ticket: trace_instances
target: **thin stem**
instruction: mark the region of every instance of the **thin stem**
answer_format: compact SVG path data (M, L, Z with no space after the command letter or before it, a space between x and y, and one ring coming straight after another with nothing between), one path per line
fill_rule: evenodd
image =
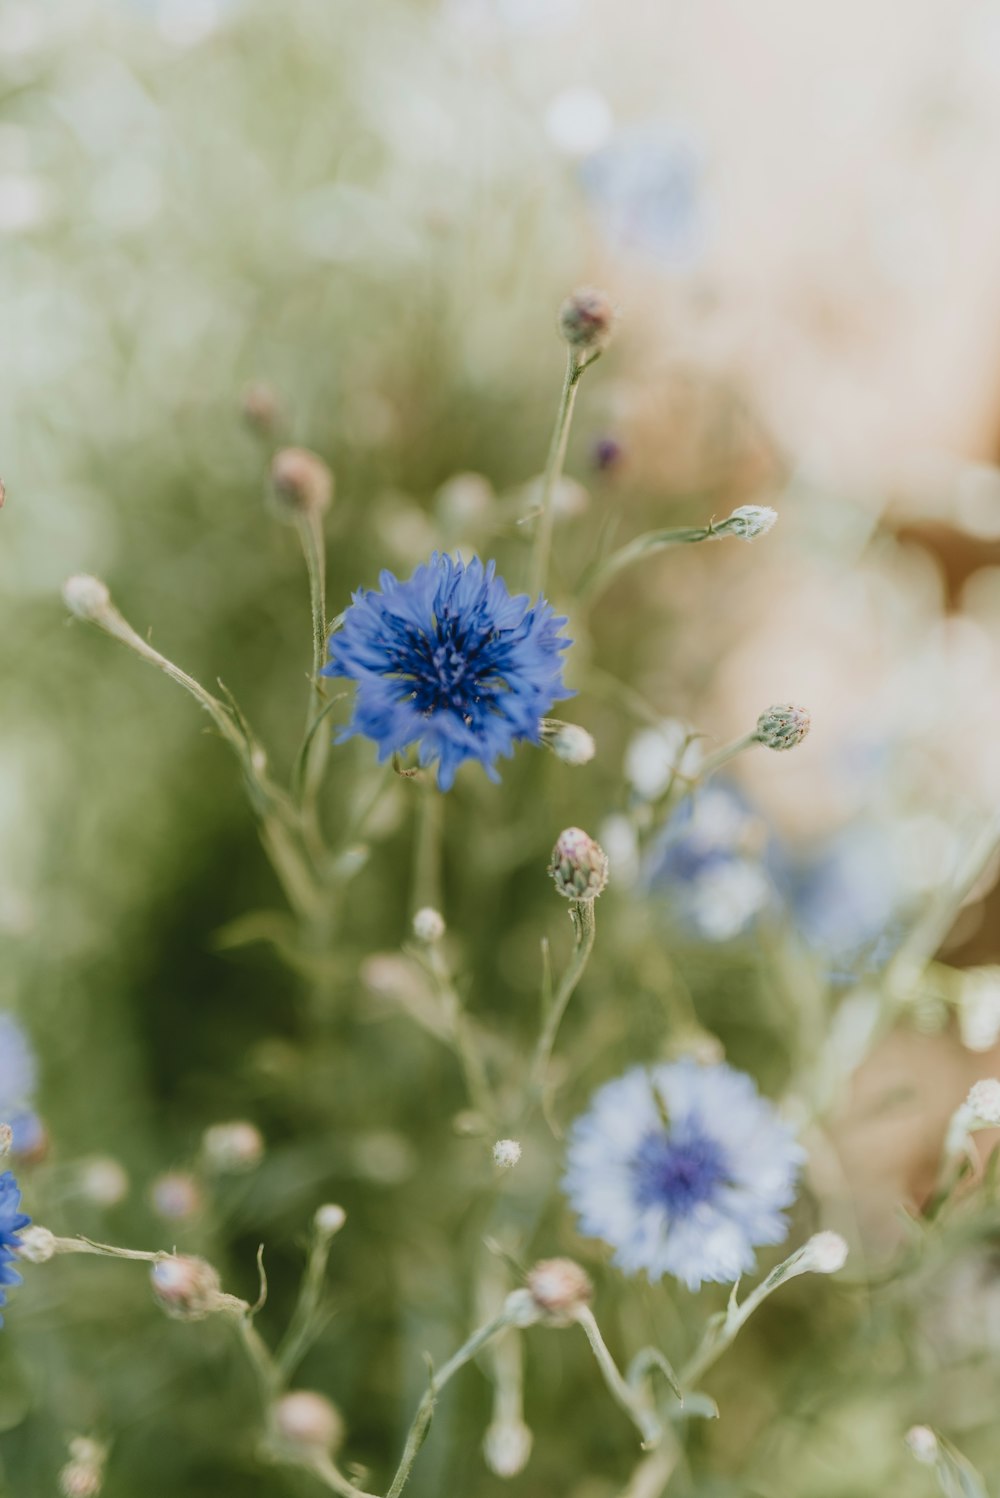
M642 1395L625 1381L604 1341L598 1325L589 1307L584 1306L577 1311L575 1318L584 1330L610 1393L639 1430L644 1448L654 1448L662 1438L663 1428L655 1412L642 1399Z
M563 469L578 384L586 363L581 361L572 348L568 352L565 376L543 477L539 516L530 563L528 591L532 600L544 593L549 566L554 518L554 501L555 489Z
M425 1439L433 1417L437 1396L453 1375L468 1362L502 1329L509 1324L510 1314L505 1307L493 1318L475 1331L438 1373L432 1375L431 1382L419 1405L410 1427L401 1459L386 1498L398 1498L410 1476L416 1457Z
M443 798L433 783L429 781L420 787L421 802L419 807L414 858L413 886L411 902L412 913L425 906L440 909L442 899L441 890L441 865L443 822Z
M700 784L724 765L748 748L759 742L757 731L755 730L722 747L704 759L697 771L696 783Z
M460 1065L470 1101L475 1109L491 1124L495 1119L496 1109L484 1061L474 1037L474 1033L439 946L435 944L428 953L427 966L437 989L452 1046Z
M295 1309L285 1334L274 1355L274 1362L282 1382L286 1381L301 1360L321 1328L320 1310L327 1267L333 1239L329 1234L318 1232L313 1241Z
M570 999L584 973L592 951L596 933L595 900L572 902L571 913L574 921L576 938L574 950L570 963L560 982L545 1019L532 1061L529 1077L529 1106L543 1096L548 1069L558 1030Z
M305 755L302 792L303 805L310 806L314 803L329 752L329 733L314 732L316 721L323 716L326 704L321 684L321 673L325 663L327 635L326 610L326 565L325 542L321 512L311 507L297 514L296 523L306 565L309 585L312 631L312 671L310 696L305 729L305 739L308 745Z
M305 1464L305 1470L310 1472L331 1491L341 1495L341 1498L376 1498L376 1495L372 1495L358 1488L343 1475L329 1456L319 1454Z

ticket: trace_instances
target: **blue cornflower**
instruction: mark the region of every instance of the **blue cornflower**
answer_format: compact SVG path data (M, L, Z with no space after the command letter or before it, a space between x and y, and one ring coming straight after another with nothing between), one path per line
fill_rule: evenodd
M22 1229L29 1225L30 1217L19 1210L21 1195L15 1178L9 1170L0 1173L0 1306L6 1304L6 1286L21 1283L21 1276L12 1266L20 1242L19 1235ZM0 1314L0 1327L4 1319Z
M667 893L675 916L698 937L710 941L728 941L744 933L774 900L775 890L761 857L767 841L767 827L732 787L720 781L685 799L669 819L663 833L653 849L645 871L648 888Z
M688 1060L632 1070L598 1090L587 1113L572 1126L564 1186L584 1234L605 1240L615 1248L614 1260L627 1274L645 1270L653 1281L669 1273L694 1290L704 1281L732 1282L754 1266L754 1246L783 1242L788 1229L782 1210L792 1202L804 1152L770 1102L760 1096L751 1077L724 1064L705 1066Z
M561 653L572 643L559 633L564 622L541 597L534 605L526 595L511 596L502 580L495 575L495 564L435 554L404 583L385 570L380 574L380 591L358 589L344 616L342 629L331 637L326 675L348 677L358 683L352 720L339 738L363 735L379 744L379 762L417 743L422 767L438 761L438 785L449 790L459 765L469 758L481 761L491 779L496 780L495 759L510 755L517 740L541 741L541 721L554 702L573 695L563 684Z

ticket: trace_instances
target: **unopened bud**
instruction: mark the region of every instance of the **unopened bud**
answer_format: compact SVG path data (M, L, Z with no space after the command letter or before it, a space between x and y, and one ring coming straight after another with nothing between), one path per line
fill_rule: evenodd
M577 290L563 302L559 312L558 322L560 334L575 352L598 352L604 349L610 340L614 322L614 310L608 296L601 290L589 286Z
M993 1078L979 1080L971 1087L967 1100L967 1106L977 1121L989 1127L1000 1127L1000 1080Z
M767 533L774 525L778 517L777 513L771 506L745 505L736 508L722 525L715 529L723 529L730 534L740 537L749 541Z
M552 720L543 723L542 732L543 740L556 756L565 763L575 768L591 762L596 753L596 745L592 735L581 726Z
M30 1225L20 1232L17 1251L19 1256L30 1263L41 1264L49 1261L55 1253L55 1238L51 1231L41 1225Z
M789 750L801 743L809 732L811 719L808 710L789 704L772 706L759 716L756 731L756 739L764 746L777 751Z
M130 1183L128 1174L119 1161L109 1156L95 1156L83 1162L80 1168L79 1189L85 1197L98 1206L109 1207L119 1204L128 1194Z
M412 924L415 937L424 944L432 944L441 940L445 933L446 928L444 919L440 912L431 907L424 907L415 913Z
M813 1235L804 1246L801 1262L804 1267L813 1272L823 1274L835 1274L845 1265L848 1255L848 1246L846 1240L838 1233L828 1230L824 1230Z
M934 1466L939 1453L939 1443L935 1432L929 1427L925 1425L915 1425L906 1433L905 1440L911 1453L917 1461L923 1465Z
M99 620L110 606L110 593L105 583L99 579L89 574L76 574L67 579L63 587L63 601L71 613L81 619L93 622Z
M153 1266L150 1275L154 1296L166 1313L175 1319L192 1321L203 1319L219 1307L221 1296L219 1276L211 1265L197 1256L174 1255L157 1261Z
M322 512L329 508L333 495L333 475L327 464L316 453L304 448L291 447L281 449L272 460L270 476L275 497L282 509L293 513Z
M608 877L608 858L601 846L580 828L570 827L561 833L554 847L549 868L558 893L574 901L590 901L599 896L606 886Z
M593 1293L592 1283L583 1268L573 1261L565 1258L539 1261L527 1274L527 1288L536 1307L548 1323L557 1326L571 1324L578 1312L589 1304Z
M195 1216L201 1209L203 1202L202 1190L196 1179L186 1172L169 1172L155 1179L150 1189L151 1203L157 1215L170 1221L183 1221Z
M519 1141L512 1139L501 1139L496 1141L493 1148L493 1156L494 1162L499 1169L504 1170L510 1169L517 1165L522 1155L522 1149Z
M280 1439L292 1446L326 1453L336 1450L342 1443L344 1436L344 1422L338 1410L326 1397L313 1391L297 1390L281 1396L274 1407L274 1428Z
M530 1429L522 1420L503 1420L491 1424L486 1430L483 1442L483 1452L485 1463L492 1472L499 1477L510 1478L518 1475L526 1465L531 1452L533 1437Z
M332 1237L338 1233L346 1223L347 1215L345 1209L338 1204L326 1203L319 1207L314 1216L314 1225L317 1232L326 1237Z
M214 1125L208 1128L203 1135L202 1148L205 1161L213 1170L223 1173L239 1173L253 1169L260 1161L264 1152L264 1140L256 1126L247 1121L240 1120Z

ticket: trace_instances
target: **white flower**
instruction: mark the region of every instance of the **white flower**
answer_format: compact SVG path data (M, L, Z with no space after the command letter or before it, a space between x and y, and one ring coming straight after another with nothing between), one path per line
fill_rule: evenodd
M224 1173L237 1173L253 1169L260 1161L264 1152L264 1140L259 1130L250 1121L239 1120L214 1125L208 1128L203 1135L202 1146L206 1162L213 1170Z

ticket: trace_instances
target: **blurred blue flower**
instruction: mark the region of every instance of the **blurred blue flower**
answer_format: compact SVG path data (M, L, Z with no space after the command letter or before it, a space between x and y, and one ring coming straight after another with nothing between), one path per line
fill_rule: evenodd
M904 892L886 832L866 823L855 823L794 861L776 852L773 862L774 879L785 901L796 932L806 945L829 962L832 978L849 979L860 964L868 970L881 966L892 955L899 938Z
M0 1122L14 1123L17 1116L29 1112L37 1084L37 1071L34 1052L22 1026L10 1012L0 1011Z
M699 938L711 941L727 941L744 933L775 898L774 884L762 860L768 838L766 825L731 786L719 780L685 799L670 817L647 863L645 880L648 890L665 892L678 919Z
M342 629L331 637L326 675L348 677L358 683L352 720L339 739L362 734L378 743L380 762L416 743L422 767L438 761L438 785L448 791L461 762L478 759L496 781L495 759L511 755L517 740L541 741L540 721L555 701L574 695L563 686L561 653L572 643L558 632L564 623L541 597L534 605L526 595L511 597L503 581L495 576L495 564L435 554L404 583L385 570L380 576L380 591L358 590L345 614Z
M9 1170L0 1173L0 1306L6 1304L6 1287L21 1282L21 1275L12 1267L19 1244L19 1232L30 1224L30 1217L20 1211L21 1194L15 1178ZM0 1314L0 1327L4 1319Z
M579 1218L580 1231L614 1246L614 1262L628 1274L645 1270L653 1281L671 1273L693 1290L706 1280L730 1283L754 1266L754 1246L783 1242L788 1230L783 1210L793 1201L804 1152L770 1102L760 1096L751 1077L722 1064L709 1066L685 1061L635 1069L602 1087L571 1131L563 1186Z
M581 181L596 223L614 250L638 252L675 270L688 270L701 258L706 238L702 155L692 138L685 132L662 123L652 122L619 130L609 144L585 159L580 168Z

